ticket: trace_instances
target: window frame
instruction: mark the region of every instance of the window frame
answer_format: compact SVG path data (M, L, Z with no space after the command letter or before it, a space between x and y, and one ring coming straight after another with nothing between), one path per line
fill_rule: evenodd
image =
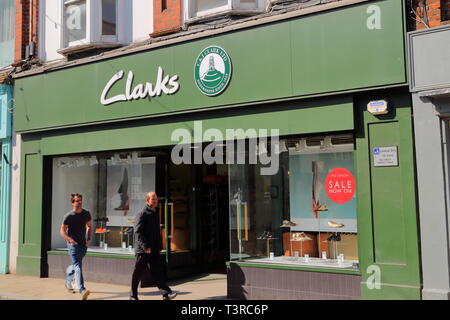
M67 29L65 25L65 20L66 14L65 9L68 4L75 4L82 0L72 0L65 3L64 0L60 0L60 9L61 33L61 43L60 48L67 48L95 43L120 43L125 42L123 29L125 16L125 5L123 0L116 0L116 35L102 35L102 1L94 0L86 0L86 36L84 39L68 42Z
M91 37L90 33L91 27L91 23L90 19L91 13L91 0L76 0L72 0L65 2L65 0L61 0L61 11L62 41L62 46L63 48L76 46L86 44L90 42ZM74 41L69 41L67 28L66 25L66 7L77 3L82 1L86 1L86 38Z
M261 12L265 11L267 3L271 0L254 0L253 3L242 3L241 0L227 0L227 4L222 6L211 9L200 11L196 11L196 0L183 0L183 5L184 17L185 21L195 20L214 15L218 15L231 11L238 11Z

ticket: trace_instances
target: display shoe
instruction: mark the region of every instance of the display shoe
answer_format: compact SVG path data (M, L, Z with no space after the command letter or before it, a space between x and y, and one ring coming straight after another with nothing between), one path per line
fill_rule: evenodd
M334 233L330 235L326 240L326 241L323 242L329 242L334 241L335 235Z
M297 223L287 220L283 220L282 223L283 224L279 227L288 227L297 226Z
M265 231L257 238L260 239L266 239L267 235L267 231Z
M128 211L129 209L129 205L122 205L118 207L113 210L122 211Z
M110 232L110 230L108 230L105 228L96 228L95 233L98 234Z
M129 227L131 228L127 228L129 229L123 232L123 233L127 235L129 235L133 233L133 228Z
M316 211L328 211L328 209L326 205L318 205L320 206L316 207Z
M273 233L271 232L267 232L266 237L266 239L270 239L274 238Z
M99 218L93 220L96 222L109 222L109 221L108 217L103 217Z
M340 228L344 227L344 224L338 223L337 223L334 221L329 221L328 224L329 227L334 228Z
M300 232L298 236L298 240L301 241L308 241L312 240L311 238L307 236L304 232Z
M334 241L338 242L341 241L341 237L339 233L334 233L329 237L328 236L327 241L331 242Z

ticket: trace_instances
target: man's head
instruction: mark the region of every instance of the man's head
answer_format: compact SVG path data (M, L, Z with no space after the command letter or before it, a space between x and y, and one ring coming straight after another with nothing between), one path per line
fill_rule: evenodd
M158 204L158 198L155 192L149 192L146 197L146 202L150 207L155 208Z
M82 195L78 193L72 193L70 198L71 204L74 209L75 210L80 209L82 206Z

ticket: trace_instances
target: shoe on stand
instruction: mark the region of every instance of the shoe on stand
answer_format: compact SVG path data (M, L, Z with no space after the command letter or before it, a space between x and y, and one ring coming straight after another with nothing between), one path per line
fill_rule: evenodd
M297 226L297 223L287 220L283 220L282 223L283 224L279 227L290 227Z
M340 228L344 227L344 224L338 223L334 221L329 221L328 224L329 227L334 228Z

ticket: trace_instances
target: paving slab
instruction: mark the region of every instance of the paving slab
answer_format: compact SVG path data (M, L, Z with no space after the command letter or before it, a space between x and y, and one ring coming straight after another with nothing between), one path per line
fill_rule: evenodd
M43 278L11 274L2 274L0 277L0 300L79 300L81 299L79 294L68 293L65 288L63 279L47 278ZM167 282L174 292L178 292L177 300L228 300L226 296L227 292L226 279L226 275L220 274L203 274L194 277L179 279ZM129 300L130 286L90 282L85 279L85 286L91 293L88 300ZM142 300L161 300L161 295L156 287L150 287L148 288L139 288L139 298Z

